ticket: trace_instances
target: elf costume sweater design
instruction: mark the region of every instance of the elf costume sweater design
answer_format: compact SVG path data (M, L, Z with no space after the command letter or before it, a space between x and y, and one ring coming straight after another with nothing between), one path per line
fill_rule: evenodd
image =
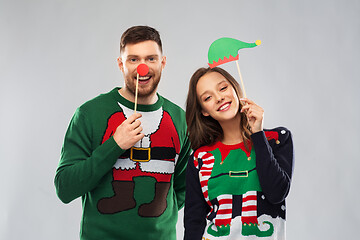
M133 114L134 104L121 96L118 91L119 87L99 96L87 102L77 109L71 121L65 136L60 162L56 173L55 182L58 197L67 204L81 195L82 199L83 213L80 234L80 239L176 239L176 226L178 210L183 207L185 196L185 171L190 148L186 132L185 114L181 108L159 95L156 103L151 105L137 105L137 111L143 115L140 119L145 137L135 144L132 148L125 151L118 146L113 138L114 133L119 125L128 117Z
M185 239L193 240L248 239L265 239L278 240L285 239L285 199L289 191L293 167L293 145L290 131L281 127L271 130L265 130L252 135L252 144L248 143L248 149L243 143L232 145L226 145L219 142L212 145L199 148L189 159L187 174L187 182L185 212Z

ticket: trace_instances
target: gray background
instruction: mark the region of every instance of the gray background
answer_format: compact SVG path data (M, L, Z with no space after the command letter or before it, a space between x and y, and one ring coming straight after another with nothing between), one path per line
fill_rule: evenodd
M180 106L184 106L189 78L196 69L207 64L207 50L213 40L222 37L232 37L249 43L261 38L262 45L253 49L240 49L240 63L248 97L255 101L265 109L265 127L269 128L282 125L292 130L296 151L296 162L291 192L287 200L287 235L289 240L312 239L356 239L360 222L359 191L355 189L359 184L359 144L359 76L360 2L356 0L315 0L292 1L286 0L184 1L141 1L9 0L0 0L0 105L1 109L0 126L1 135L0 142L0 239L77 239L81 214L81 206L79 198L66 206L56 197L53 180L64 135L70 119L76 108L83 102L124 83L116 62L119 38L123 31L133 25L150 25L160 30L168 62L163 74L159 91ZM235 62L222 65L238 79ZM178 226L178 239L182 239L182 210Z

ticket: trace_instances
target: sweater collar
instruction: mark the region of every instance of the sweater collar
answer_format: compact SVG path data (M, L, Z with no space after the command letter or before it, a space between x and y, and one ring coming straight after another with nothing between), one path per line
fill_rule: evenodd
M155 111L159 109L163 104L164 100L162 96L157 93L156 93L158 98L156 102L153 104L149 105L137 104L137 109L138 111L147 112ZM135 103L128 100L122 96L121 95L119 92L120 87L116 87L111 91L115 99L119 102L125 106L130 109L134 109Z

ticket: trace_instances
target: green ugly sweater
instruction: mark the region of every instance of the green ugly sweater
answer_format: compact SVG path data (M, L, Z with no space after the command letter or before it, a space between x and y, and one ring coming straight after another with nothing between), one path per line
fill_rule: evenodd
M128 117L133 114L134 104L121 96L118 91L118 87L108 93L100 95L84 104L77 109L70 123L66 133L61 153L61 157L55 178L55 184L58 197L66 204L81 196L83 209L80 233L80 240L99 239L163 240L176 239L176 226L178 211L184 206L185 190L185 170L190 151L190 146L186 133L185 113L181 108L159 95L156 103L152 105L137 105L137 111L143 115L140 119L145 137L128 150L121 149L113 139L113 135L119 125Z

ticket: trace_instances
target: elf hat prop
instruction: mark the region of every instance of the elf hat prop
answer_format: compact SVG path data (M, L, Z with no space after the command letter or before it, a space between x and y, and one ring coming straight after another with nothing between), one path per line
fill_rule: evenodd
M208 65L212 68L228 62L235 61L237 66L238 71L242 87L242 90L245 98L247 98L245 88L241 74L240 68L238 62L239 56L238 51L243 48L252 48L257 46L261 44L261 40L256 40L255 43L248 43L240 41L236 39L224 37L216 40L210 45L208 53Z
M254 43L247 43L236 39L224 37L216 40L211 44L208 53L208 65L212 68L228 62L234 61L239 59L239 55L238 52L240 49L247 48L252 48L257 46L261 44L261 40L258 40Z

